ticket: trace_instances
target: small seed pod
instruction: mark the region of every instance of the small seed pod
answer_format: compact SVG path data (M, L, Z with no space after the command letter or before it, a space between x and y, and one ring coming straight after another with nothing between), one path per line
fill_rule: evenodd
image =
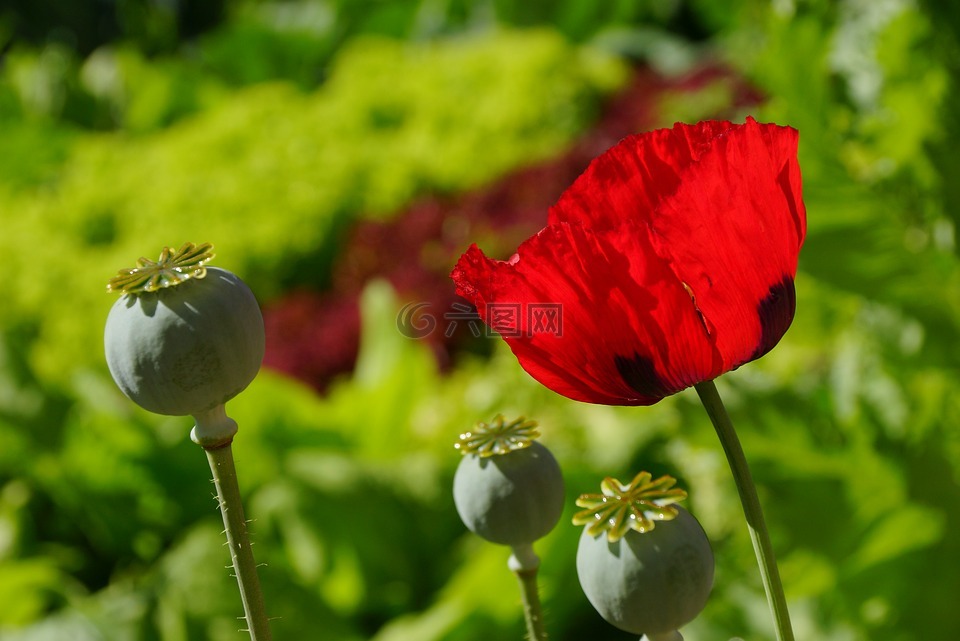
M686 511L672 503L686 497L685 491L670 488L676 481L667 475L651 482L649 473L642 473L626 486L611 478L604 479L602 495L581 495L576 504L587 509L574 516L574 524L586 525L580 539L577 555L577 570L581 585L589 601L605 620L621 629L634 634L646 634L648 639L681 639L678 629L695 618L704 607L712 587L714 571L714 558L707 538L698 521Z
M467 528L490 542L522 550L552 530L562 514L564 501L564 485L560 467L548 449L534 440L537 436L536 423L521 418L507 424L499 414L491 424L480 423L473 431L463 434L456 446L464 455L455 473L453 493L457 511Z
M158 263L141 258L136 268L123 270L108 284L108 290L125 293L111 309L107 319L104 338L107 363L113 378L125 395L145 409L159 414L204 416L222 413L222 405L243 390L256 376L263 358L265 338L262 315L253 293L237 276L223 269L203 267L213 256L209 243L198 247L188 243L175 252L165 247Z

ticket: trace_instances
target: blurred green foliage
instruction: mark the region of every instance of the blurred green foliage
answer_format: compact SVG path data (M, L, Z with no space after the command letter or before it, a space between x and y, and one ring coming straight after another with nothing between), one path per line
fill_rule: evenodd
M0 327L25 326L38 337L30 357L44 376L60 378L102 360L89 346L100 341L102 318L77 316L77 308L95 309L102 304L105 279L143 254L183 242L180 238L215 239L224 266L240 273L264 301L303 281L322 284L332 265L343 229L359 216L387 216L419 194L476 187L509 169L560 152L595 114L598 98L624 80L624 67L612 57L570 46L555 34L544 32L500 33L416 47L380 38L361 38L342 50L328 82L309 96L284 83L264 83L235 92L203 113L153 135L73 134L58 168L47 152L0 184L0 209L6 218L0 248L17 277L0 280L0 296L12 306ZM32 141L29 137L0 140L3 155L18 156L16 145Z
M809 226L798 282L798 318L776 351L719 381L761 489L799 639L957 639L960 550L960 402L957 397L960 288L956 244L960 22L939 3L804 0L670 3L346 2L230 5L226 19L188 44L169 20L170 36L116 38L90 54L56 42L15 42L6 49L0 74L0 301L0 639L237 640L236 586L221 566L227 562L203 457L187 438L189 420L146 415L121 396L104 370L100 338L110 299L102 294L105 279L140 255L188 240L216 242L219 264L238 272L264 301L305 282L323 285L348 226L359 219L392 216L419 194L469 189L565 149L596 115L600 99L625 81L625 64L574 39L642 55L663 70L679 59L721 58L767 96L754 115L799 128ZM458 432L499 412L536 418L565 472L569 497L595 489L604 475L629 476L641 469L678 476L714 545L718 563L716 587L706 611L683 631L687 640L773 637L734 487L706 417L690 392L643 409L594 407L562 400L529 379L501 344L490 358L466 357L441 376L426 346L398 334L394 319L402 302L377 281L364 291L362 351L355 371L323 396L268 371L228 407L242 428L234 448L277 638L469 641L522 638L522 623L505 553L466 533L449 498ZM627 639L593 614L577 585L573 557L578 531L564 522L538 546L549 629L555 639ZM735 108L726 79L660 100L661 125ZM545 29L506 31L489 28L498 22Z

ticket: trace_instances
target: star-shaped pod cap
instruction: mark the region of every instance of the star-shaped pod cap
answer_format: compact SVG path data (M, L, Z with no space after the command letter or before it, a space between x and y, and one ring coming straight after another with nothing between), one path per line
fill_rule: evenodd
M539 435L537 422L520 417L512 421L506 421L502 414L498 414L490 423L478 422L472 430L462 433L454 447L464 455L475 454L483 458L504 454L529 447Z
M636 475L630 483L625 484L612 477L607 477L601 482L601 494L582 494L576 501L577 506L585 509L575 514L572 521L576 525L586 525L588 534L595 537L606 531L607 540L614 542L622 538L631 530L643 533L654 529L656 521L673 520L679 511L672 505L687 498L686 491L674 487L676 479L666 475L653 480L651 473L643 471Z
M128 294L138 294L146 292L153 292L179 284L192 278L200 279L204 277L207 271L204 265L215 257L212 244L208 243L199 244L185 243L176 252L169 247L164 247L157 261L152 261L144 257L139 258L136 267L119 270L118 275L112 278L107 285L107 291Z

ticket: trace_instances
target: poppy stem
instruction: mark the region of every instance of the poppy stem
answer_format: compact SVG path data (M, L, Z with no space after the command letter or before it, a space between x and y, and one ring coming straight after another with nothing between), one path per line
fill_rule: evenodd
M545 629L541 604L538 591L537 574L540 562L539 557L535 554L531 544L512 546L512 553L508 561L508 566L516 575L520 585L528 641L545 641L549 638Z
M219 505L221 509L231 559L240 590L247 626L251 641L268 641L272 639L255 561L252 551L237 480L231 445L232 437L224 445L204 446L217 491Z
M774 553L754 483L741 445L733 425L712 380L695 385L696 390L714 426L726 456L738 490L760 571L769 606L775 621L778 641L795 641L791 626L785 597Z

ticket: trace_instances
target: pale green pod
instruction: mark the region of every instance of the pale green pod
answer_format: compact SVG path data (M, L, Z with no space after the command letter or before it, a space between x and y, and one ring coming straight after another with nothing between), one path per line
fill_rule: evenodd
M590 602L603 618L616 627L634 634L657 635L671 633L695 618L705 606L713 584L714 558L708 539L698 521L680 506L674 506L678 515L672 520L658 521L653 529L642 533L631 529L621 538L611 542L603 532L592 536L585 527L580 538L577 555L577 571L582 588Z
M258 303L250 289L234 273L210 266L203 277L196 277L157 290L126 294L116 301L107 318L104 340L107 363L114 380L126 396L148 411L168 415L199 415L220 406L246 388L258 372L264 355L265 337L263 320Z
M463 456L454 476L453 493L457 510L467 528L490 542L517 547L530 544L550 532L558 522L564 507L564 483L559 464L546 447L535 441L525 447L497 455L486 456L470 453Z

